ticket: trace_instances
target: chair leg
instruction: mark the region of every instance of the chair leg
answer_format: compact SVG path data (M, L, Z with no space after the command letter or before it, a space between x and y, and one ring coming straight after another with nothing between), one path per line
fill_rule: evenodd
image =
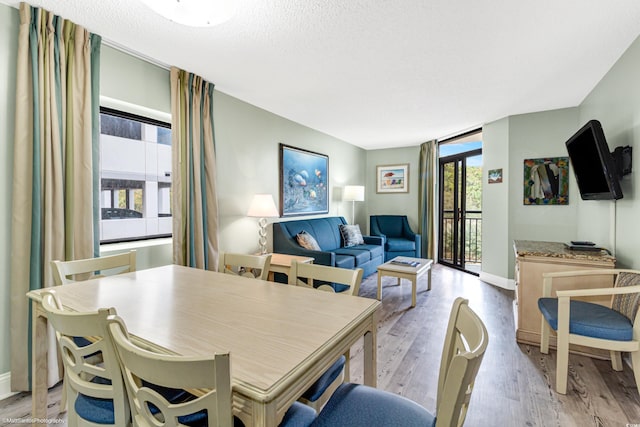
M567 385L568 369L568 358L569 354L568 349L568 340L563 340L558 337L557 350L556 382L556 391L561 394L566 394Z
M611 350L610 353L611 361L613 370L618 371L622 371L623 369L621 354L621 352Z
M640 390L640 351L635 351L630 353L632 362L632 366L634 374L634 376L637 388Z
M540 352L544 354L549 354L549 341L551 328L546 321L544 317L542 317L541 324L541 333Z
M67 411L67 392L66 387L63 380L61 395L60 406L60 412L63 413Z

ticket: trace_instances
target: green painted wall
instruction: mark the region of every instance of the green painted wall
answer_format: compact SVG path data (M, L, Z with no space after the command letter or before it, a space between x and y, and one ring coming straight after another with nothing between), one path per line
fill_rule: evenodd
M483 186L483 262L481 278L495 284L503 285L507 278L512 279L515 259L513 248L513 240L569 241L576 238L577 232L576 220L578 191L574 179L570 177L569 205L524 205L524 160L547 157L567 157L564 141L578 128L578 108L563 109L511 116L485 125L483 129L483 156L485 172L485 178ZM486 179L487 170L503 167L503 184L487 184Z
M511 248L508 243L509 239L509 185L511 173L509 167L509 119L507 118L483 126L483 172L482 205L483 212L482 227L482 272L498 278L508 278L508 261ZM487 184L488 172L492 169L502 169L503 175L503 183Z
M577 108L571 108L509 117L509 167L510 171L509 186L509 244L515 240L569 241L576 238L576 204L575 199L579 197L576 186L570 183L569 196L569 205L523 205L524 159L548 157L567 157L565 142L577 129ZM514 251L509 250L509 277L513 277L513 267L515 260Z
M329 215L351 216L351 203L341 201L341 189L347 184L364 185L365 173L365 151L359 148L266 111L217 91L214 102L218 188L221 227L220 242L221 248L226 251L253 252L258 250L257 219L245 216L254 193L271 193L279 207L279 143L285 144L328 155L329 159Z
M369 216L386 214L399 215L407 215L411 227L416 233L418 229L418 198L419 164L420 146L390 149L370 150L366 152L366 192L365 196L366 216L361 223L366 225L366 234L369 234ZM397 164L409 164L409 193L377 193L376 172L376 167L380 165L394 165ZM365 233L365 227L361 227Z
M640 85L637 80L640 70L640 37L634 42L607 74L581 104L579 119L581 125L591 119L600 120L611 151L616 147L629 145L633 147L633 172L622 179L623 199L616 201L578 201L578 225L577 238L591 240L615 250L618 267L640 269L640 228L638 224L638 214L640 210L640 138Z

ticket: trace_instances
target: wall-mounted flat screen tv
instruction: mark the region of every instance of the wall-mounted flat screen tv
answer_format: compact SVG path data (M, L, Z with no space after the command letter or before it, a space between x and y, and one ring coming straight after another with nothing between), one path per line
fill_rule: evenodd
M620 200L623 196L619 181L619 177L614 158L609 150L600 122L596 120L591 120L566 141L566 145L572 168L574 172L582 200Z

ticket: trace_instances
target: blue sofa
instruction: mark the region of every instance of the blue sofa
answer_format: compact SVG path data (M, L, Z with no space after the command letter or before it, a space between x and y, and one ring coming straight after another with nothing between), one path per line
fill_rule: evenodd
M357 268L363 268L363 278L377 272L377 266L384 262L383 240L381 237L363 236L365 244L344 248L339 226L348 222L342 217L323 217L319 218L273 223L273 252L280 253L313 257L314 263L318 264L350 269ZM299 246L295 236L303 230L313 236L322 250L320 251L309 250Z
M421 258L421 235L413 232L410 227L406 215L372 215L370 218L370 234L373 236L381 236L384 240L384 258L386 262L398 256L417 258Z

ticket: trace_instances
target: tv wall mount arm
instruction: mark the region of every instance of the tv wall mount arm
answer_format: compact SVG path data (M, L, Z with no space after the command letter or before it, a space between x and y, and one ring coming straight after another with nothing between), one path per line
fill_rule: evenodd
M623 147L616 147L611 154L613 156L616 167L616 170L619 178L631 173L632 169L632 146L625 146Z

